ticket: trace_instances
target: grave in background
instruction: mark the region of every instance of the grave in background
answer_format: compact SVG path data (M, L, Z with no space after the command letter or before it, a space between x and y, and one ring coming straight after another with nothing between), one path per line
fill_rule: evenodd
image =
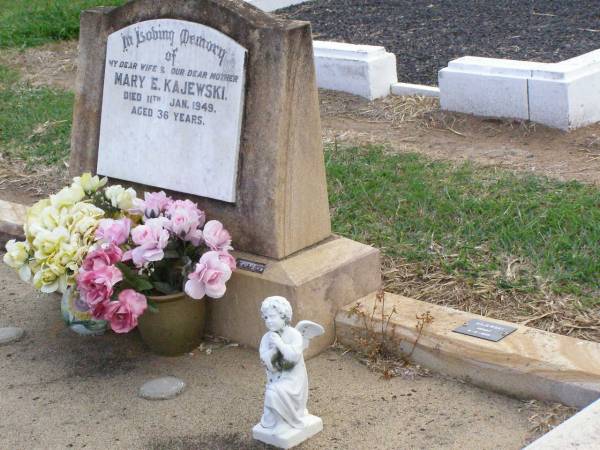
M128 182L138 189L153 190L163 189L176 198L179 193L195 200L210 218L220 219L232 233L240 267L229 282L225 298L209 302L209 332L256 347L264 330L258 312L263 297L279 294L289 299L296 313L294 320L309 319L323 324L327 332L311 345L311 355L323 349L334 340L334 316L337 309L380 288L379 252L372 247L331 235L310 24L303 22L278 19L238 0L176 0L164 1L138 0L117 8L97 8L82 12L70 168L73 176L85 171L97 172L119 182Z

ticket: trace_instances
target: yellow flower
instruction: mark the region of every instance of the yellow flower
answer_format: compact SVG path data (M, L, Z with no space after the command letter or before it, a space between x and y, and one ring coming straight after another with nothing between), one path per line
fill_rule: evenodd
M27 239L30 243L32 241L37 229L44 228L42 224L41 217L42 212L46 207L50 206L50 199L44 199L39 201L31 207L27 209L26 215L26 219L24 225L24 231Z
M97 227L99 219L103 217L105 211L89 203L79 202L70 208L68 216L61 223L61 225L73 233L79 233L84 234L91 228L95 229Z
M58 227L51 231L42 229L35 235L32 246L35 251L34 254L35 258L42 261L52 257L58 252L62 243L69 241L70 235L67 229L63 227Z
M100 188L104 186L108 181L106 177L101 179L96 175L92 177L91 173L87 172L78 177L73 178L73 185L79 185L83 190L88 195L95 192Z
M83 259L84 255L78 254L78 247L68 243L62 243L58 251L50 261L47 261L51 264L53 264L58 267L67 269L73 272L77 271Z
M44 228L48 230L52 230L60 225L68 215L68 209L64 208L60 209L56 207L51 205L44 208L40 213L38 217L40 225Z
M69 187L65 187L60 191L56 194L50 196L50 203L54 206L58 208L66 207L71 206L83 199L85 196L85 192L81 186L77 184L73 184L73 185Z
M45 266L33 276L33 283L34 287L45 293L55 292L61 288L63 289L66 284L67 277L63 268L55 265Z

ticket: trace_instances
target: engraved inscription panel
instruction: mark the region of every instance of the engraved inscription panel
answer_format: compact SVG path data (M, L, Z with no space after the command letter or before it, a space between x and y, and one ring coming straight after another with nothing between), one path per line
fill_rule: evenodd
M244 97L246 49L221 32L202 24L172 19L159 19L137 23L117 31L108 36L97 171L101 175L235 203L238 162Z

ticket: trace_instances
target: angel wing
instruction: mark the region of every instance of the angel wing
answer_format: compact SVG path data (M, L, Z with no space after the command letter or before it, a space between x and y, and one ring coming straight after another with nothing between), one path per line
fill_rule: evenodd
M298 322L294 329L300 332L303 338L303 350L306 350L309 346L310 340L313 338L324 334L325 330L322 326L314 322L307 320L303 320Z

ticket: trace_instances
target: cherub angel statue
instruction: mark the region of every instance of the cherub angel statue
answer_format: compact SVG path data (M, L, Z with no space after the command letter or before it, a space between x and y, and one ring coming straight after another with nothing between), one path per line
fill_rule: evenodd
M287 300L279 295L265 298L261 306L261 313L268 331L261 339L259 350L261 362L266 368L267 380L263 415L260 421L253 429L253 437L263 442L282 448L292 448L322 430L322 420L318 417L309 414L306 408L308 397L308 379L302 351L309 347L310 338L324 334L324 330L321 325L306 320L300 321L294 328L290 324L292 317L292 308Z

